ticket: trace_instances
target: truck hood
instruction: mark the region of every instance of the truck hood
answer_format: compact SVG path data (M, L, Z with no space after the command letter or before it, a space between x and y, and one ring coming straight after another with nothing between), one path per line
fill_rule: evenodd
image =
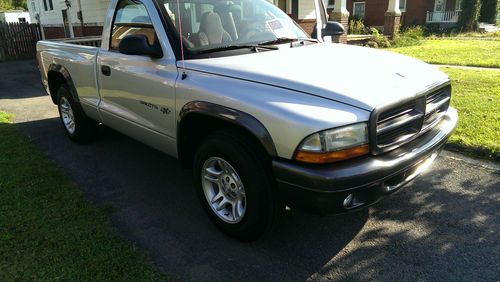
M350 105L370 111L378 106L393 103L419 94L449 80L447 76L437 68L412 58L391 52L349 45L325 43L251 54L216 58L189 60L184 62L187 69L251 81L288 89L310 95L318 96ZM179 67L183 65L180 61Z

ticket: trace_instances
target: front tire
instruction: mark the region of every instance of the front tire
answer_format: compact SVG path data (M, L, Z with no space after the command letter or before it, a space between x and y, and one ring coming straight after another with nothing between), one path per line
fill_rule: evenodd
M272 225L280 209L274 191L274 181L272 177L270 162L263 150L248 137L237 131L219 131L205 138L197 150L194 163L194 171L198 196L202 205L212 222L221 230L228 235L242 241L253 241L259 239Z
M73 141L79 143L87 143L94 139L98 124L86 116L80 105L75 102L71 94L69 86L64 83L59 89L57 93L58 99L58 108L61 122L69 138Z

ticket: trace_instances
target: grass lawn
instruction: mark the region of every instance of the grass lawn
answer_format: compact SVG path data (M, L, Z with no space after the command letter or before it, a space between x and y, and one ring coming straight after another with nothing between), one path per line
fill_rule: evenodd
M449 68L441 68L451 77L453 88L452 106L458 109L460 119L457 130L451 138L450 141L451 148L457 149L461 152L497 161L500 161L500 71L492 70L468 70Z
M494 67L500 67L500 40L425 40L421 45L389 49L393 51L420 59L429 63L454 65L469 66Z
M105 209L97 209L86 203L78 189L56 168L55 164L46 158L9 123L9 115L0 111L0 281L50 280L83 281L125 281L162 280L166 278L158 273L147 263L147 259L126 242L119 238L111 229Z

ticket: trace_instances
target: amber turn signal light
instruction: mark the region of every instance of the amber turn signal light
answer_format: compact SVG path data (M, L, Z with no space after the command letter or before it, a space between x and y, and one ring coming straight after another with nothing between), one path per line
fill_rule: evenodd
M307 163L321 164L337 162L361 156L369 153L369 147L367 143L363 145L338 151L330 152L317 152L297 151L295 158L296 160Z

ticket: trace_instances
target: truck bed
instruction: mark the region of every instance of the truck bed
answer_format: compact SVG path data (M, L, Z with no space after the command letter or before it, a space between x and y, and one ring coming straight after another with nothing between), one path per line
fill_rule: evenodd
M100 36L90 36L88 37L83 37L68 39L64 39L46 40L48 41L71 44L86 46L98 47L102 46L101 45L102 40Z
M96 108L100 100L98 90L96 76L96 62L101 46L101 37L86 37L82 38L55 40L46 40L37 42L37 53L39 65L42 76L42 83L47 90L49 89L48 76L51 70L64 68L64 72L71 76L71 80L74 84L75 90L83 107L89 116L98 117ZM55 95L52 100L55 102Z

